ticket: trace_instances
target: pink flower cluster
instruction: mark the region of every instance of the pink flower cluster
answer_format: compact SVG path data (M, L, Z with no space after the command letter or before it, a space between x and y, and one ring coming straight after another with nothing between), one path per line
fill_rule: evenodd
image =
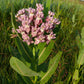
M57 24L60 24L60 21L58 19L54 18L54 13L50 11L48 11L48 15L44 21L44 16L43 9L44 9L43 5L39 3L40 4L36 4L36 9L32 8L25 9L27 8L19 10L15 17L17 18L16 21L18 21L20 24L20 26L18 26L18 29L16 29L18 33L20 33L22 36L23 41L27 43L29 45L33 43L36 44L38 44L42 42L46 42L47 44L52 40L50 39L54 39L56 38L54 32L53 34L53 30Z

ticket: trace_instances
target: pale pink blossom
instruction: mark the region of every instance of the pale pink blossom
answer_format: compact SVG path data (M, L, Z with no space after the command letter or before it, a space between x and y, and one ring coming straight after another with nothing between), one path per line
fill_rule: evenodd
M44 8L42 4L38 3L40 4L36 4L36 9L29 7L31 8L25 8L18 11L18 12L15 16L17 20L17 22L21 25L19 25L17 30L16 28L17 33L20 33L22 37L23 41L24 43L25 41L28 45L32 44L32 43L37 45L38 44L42 42L46 42L48 44L51 40L56 38L56 34L53 33L53 29L54 29L56 25L60 24L60 23L59 19L54 18L54 14L55 15L53 12L49 11L48 12L48 16L44 18L44 14L43 12Z
M56 34L52 34L54 33L52 32L48 35L46 35L46 43L48 44L51 40L56 38Z
M41 35L36 38L35 39L35 44L38 44L42 42L45 42L45 36L43 35Z

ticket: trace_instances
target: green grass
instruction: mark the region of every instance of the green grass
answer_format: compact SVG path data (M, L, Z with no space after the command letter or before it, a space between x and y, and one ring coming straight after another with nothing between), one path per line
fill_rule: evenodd
M77 45L76 38L77 34L80 34L81 32L81 30L84 26L84 6L79 4L76 4L68 2L69 1L64 2L60 0L53 0L53 1L51 5L51 9L54 13L55 12L56 17L60 19L61 23L56 29L55 31L57 34L57 36L55 46L51 55L50 58L56 53L60 50L63 51L63 55L59 63L58 69L57 69L55 73L49 81L48 84L53 84L58 81L63 81L64 83L62 84L72 84L72 79L73 73L75 69L75 64L78 52L79 52L79 49ZM11 22L11 15L10 17L11 9L11 3L13 3L15 9L15 13L20 9L24 7L28 7L33 5L30 4L30 0L18 0L16 3L16 0L14 0L11 2L12 0L0 0L0 84L6 84L7 82L11 84L13 84L11 83L17 84L19 79L17 79L17 74L11 69L9 64L9 60L11 56L10 52L9 51L8 46L11 45L15 46L14 39L11 39L10 36L12 27ZM84 76L84 70L81 76L81 79L79 83L79 84L83 84L84 83L84 79L83 74ZM45 3L45 0L39 0L39 2L44 3Z

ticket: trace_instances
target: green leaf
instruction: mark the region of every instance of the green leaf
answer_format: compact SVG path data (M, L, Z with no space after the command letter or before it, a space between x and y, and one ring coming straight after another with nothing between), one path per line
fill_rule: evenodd
M79 80L80 80L79 76L79 72L78 69L76 69L73 75L73 76L72 80L73 84L78 84Z
M29 63L24 59L23 56L20 55L19 51L15 48L11 46L9 46L9 50L11 52L12 56L17 57L19 60L21 60L23 63L25 63L25 65L27 65L27 67L30 67L31 64ZM20 82L21 82L22 84L24 83L24 84L30 84L30 83L33 84L32 81L28 77L25 77L18 74L18 76L17 76ZM22 80L22 79L24 79ZM19 76L19 77L18 76ZM24 81L23 81L24 80Z
M25 76L21 76L20 74L17 74L17 79L20 84L33 84L30 78Z
M33 4L34 0L31 0L31 4Z
M80 69L80 66L84 64L84 46L80 49L79 54L77 63L79 66Z
M33 55L35 58L35 47L33 47Z
M30 78L25 76L21 76L25 83L28 84L33 84Z
M80 50L82 46L80 36L78 34L76 37L76 41L77 45L79 48Z
M46 44L45 42L43 43L39 43L37 46L38 57L40 55Z
M49 10L50 9L51 1L52 0L47 0L46 2L46 6Z
M30 77L35 76L39 76L39 74L34 71L33 71L29 68L21 61L15 57L11 57L10 62L10 66L17 72L21 75Z
M41 79L41 81L40 79L41 84L43 84L47 83L50 78L54 73L57 67L62 54L63 53L59 51L55 57L52 57L54 58L50 60L49 66L48 70L45 74Z
M79 78L79 71L76 69L73 75L73 80L78 80Z
M51 41L48 45L47 47L44 47L39 55L38 60L38 65L42 64L47 58L50 54L54 45L54 41Z
M84 46L84 27L82 29L81 36L81 38L82 36L81 41Z
M73 14L72 18L72 22L75 23L75 14Z
M17 58L23 62L24 62L29 68L31 64L24 59L23 56L20 55L19 51L15 48L11 46L9 46L9 51L11 52L12 56L16 57Z
M83 26L81 34L82 38L84 38L84 28Z
M19 38L15 38L15 40L18 50L22 57L23 55L25 59L25 60L30 61L32 61L32 56L33 56L31 51L30 51L29 47L25 46L23 42L22 44L22 42Z

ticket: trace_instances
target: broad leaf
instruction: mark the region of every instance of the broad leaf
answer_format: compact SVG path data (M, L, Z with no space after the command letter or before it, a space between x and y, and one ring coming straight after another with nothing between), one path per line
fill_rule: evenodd
M39 55L38 60L38 65L42 64L47 58L50 54L54 45L54 41L51 41L48 45L47 47L44 47Z
M23 58L23 56L21 56L17 49L11 46L9 46L9 50L11 52L12 56L16 57L21 60L22 62L24 62L26 66L27 65L27 67L30 67L31 64L29 63ZM32 81L30 80L30 78L22 76L21 75L17 74L17 77L18 77L18 81L20 81L20 83L22 83L23 84L24 83L24 84L30 84L30 83L33 84ZM24 79L22 80L22 79ZM23 81L24 80L24 81Z
M83 63L84 65L84 46L80 49L78 59L77 63L78 63L80 69L80 67Z
M34 71L33 71L29 68L21 61L15 57L11 57L10 62L10 66L17 72L21 75L30 77L35 76L39 76L39 74Z
M43 43L39 43L37 46L38 57L40 55L46 44L45 42Z
M29 48L30 47L28 47L24 45L23 45L22 41L18 38L15 39L15 40L18 50L22 57L23 55L25 59L25 60L30 61L32 61L32 58L31 57L33 56ZM26 47L27 47L27 48L26 49Z
M9 46L9 51L11 52L12 56L16 57L23 62L29 67L30 67L30 63L29 63L23 58L24 57L20 55L19 51L15 48L11 46Z
M54 57L52 57L54 58L50 60L49 66L48 70L45 74L41 79L41 81L40 79L41 84L43 84L47 83L50 78L54 73L57 67L62 54L62 52L58 52L56 56Z

